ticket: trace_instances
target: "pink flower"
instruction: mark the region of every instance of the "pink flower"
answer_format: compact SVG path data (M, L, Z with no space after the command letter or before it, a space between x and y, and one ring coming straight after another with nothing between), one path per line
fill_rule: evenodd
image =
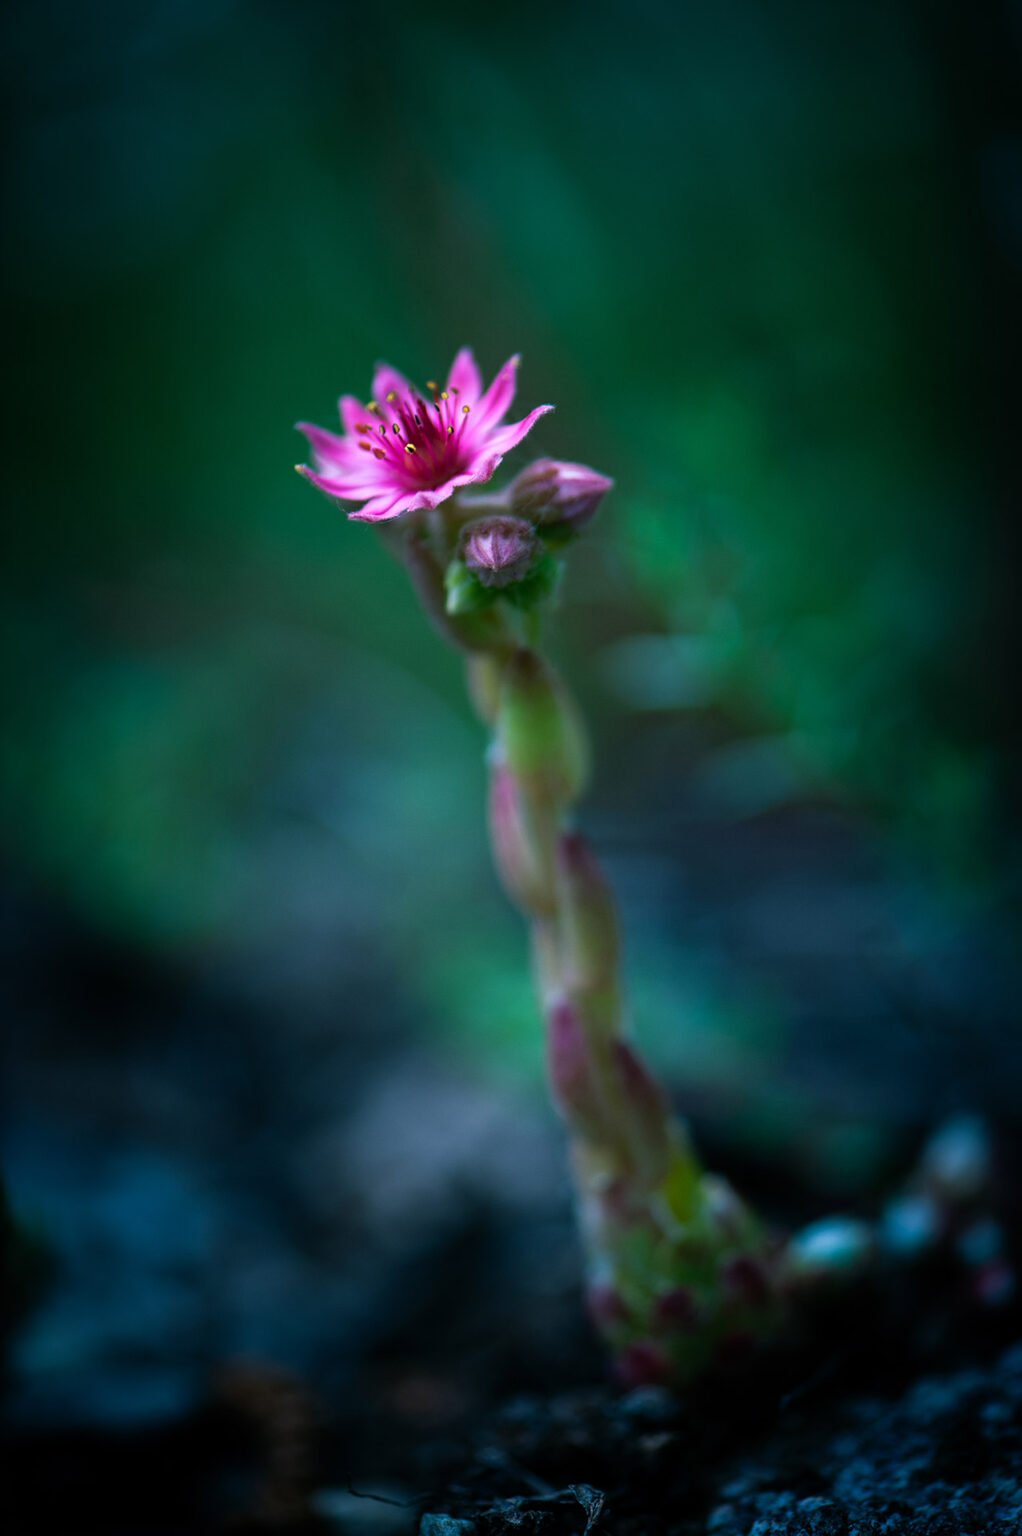
M505 455L521 441L551 405L538 406L517 423L502 425L514 396L518 356L510 358L485 392L471 349L464 348L455 356L445 388L430 382L422 393L389 365L379 364L373 380L374 399L364 406L353 396L343 396L338 404L345 431L343 437L307 423L297 424L312 448L316 469L297 465L299 473L330 496L365 504L349 515L357 520L376 521L391 519L403 513L436 507L461 487L488 481Z

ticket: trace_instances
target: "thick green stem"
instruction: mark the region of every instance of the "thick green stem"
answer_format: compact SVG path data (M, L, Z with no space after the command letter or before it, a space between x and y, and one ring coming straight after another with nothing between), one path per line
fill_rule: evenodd
M441 633L467 655L469 693L490 732L490 833L496 867L508 894L530 922L537 993L547 1028L549 1074L554 1099L569 1131L582 1234L587 1250L590 1307L625 1380L681 1380L699 1369L733 1338L763 1332L773 1320L773 1291L762 1231L724 1181L705 1176L662 1090L625 1038L618 920L611 888L584 840L571 829L571 817L588 775L588 750L580 717L560 678L538 651L539 620L499 602L479 613L450 613L444 571L457 552L462 512L450 505L402 530L400 550L424 607ZM744 1267L745 1283L727 1285L726 1265Z
M492 728L490 822L495 861L508 892L531 922L536 983L548 1030L548 1065L553 1095L569 1131L594 1316L614 1350L620 1372L627 1380L684 1379L738 1339L769 1330L777 1312L764 1232L724 1182L704 1176L688 1137L651 1073L625 1038L618 917L611 887L584 839L570 829L571 815L586 778L587 754L578 714L558 676L534 648L521 647L504 659L472 659L469 682L483 718Z

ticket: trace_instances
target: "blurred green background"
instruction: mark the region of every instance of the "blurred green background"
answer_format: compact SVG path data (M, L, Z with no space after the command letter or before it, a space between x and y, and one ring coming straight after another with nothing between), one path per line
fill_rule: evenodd
M193 964L276 965L300 1011L306 989L332 990L342 1028L350 957L381 980L380 1017L397 989L422 1031L539 1072L521 931L493 885L483 840L481 737L463 699L459 662L434 639L377 539L295 478L296 418L332 423L338 393L365 391L376 357L429 378L467 341L488 373L521 350L521 405L555 401L527 450L592 463L618 485L568 580L553 643L589 707L602 756L588 816L622 878L643 1027L692 1074L720 1074L744 1032L770 1060L789 1007L789 981L725 922L765 857L782 891L800 806L838 816L841 850L865 848L881 914L856 919L845 960L879 927L933 966L965 930L1002 935L1017 892L1017 831L1009 791L1017 754L1014 463L1008 384L1019 315L1019 121L1012 105L1014 7L849 0L462 8L117 0L80 8L45 0L7 12L7 88L8 522L3 654L9 713L1 766L9 882L115 944ZM827 956L831 938L805 939L813 893L789 912L766 897L789 951ZM687 853L697 848L705 878L687 884Z

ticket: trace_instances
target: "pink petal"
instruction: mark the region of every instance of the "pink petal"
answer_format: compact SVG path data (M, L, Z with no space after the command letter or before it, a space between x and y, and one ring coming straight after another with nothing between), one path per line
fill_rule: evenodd
M382 405L388 393L395 392L401 399L415 392L407 379L388 364L380 362L377 366L373 380L373 399Z
M407 510L408 497L395 498L392 490L366 502L364 506L349 513L349 520L355 520L371 522L386 520L396 517L403 511Z
M473 413L476 417L475 426L480 427L495 426L505 415L513 400L516 388L516 376L519 357L516 353L505 363L479 401Z
M486 440L486 449L502 456L507 453L523 440L540 417L554 409L553 405L542 405L535 408L524 418L518 422L499 428L489 433Z
M400 511L431 510L449 498L463 481L463 477L453 477L436 488L424 488L407 494L402 500Z
M447 382L447 390L458 395L459 404L476 405L482 391L482 379L471 348L464 347L458 352L451 367Z
M310 423L300 422L295 426L307 439L320 468L345 462L348 456L350 445L338 435Z
M376 520L382 516L392 517L408 512L433 509L451 497L460 487L490 479L500 461L499 456L492 455L478 459L471 469L454 476L437 486L411 490L397 496L385 513L372 512L367 520ZM350 515L356 519L366 518L366 508Z
M372 424L372 417L365 405L354 396L344 395L339 399L339 408L340 416L346 432L354 437L357 433L358 427Z
M363 477L359 479L352 476L320 474L306 466L298 466L299 473L312 484L329 495L346 500L359 500L379 494L387 482L379 477ZM388 492L392 497L394 493L392 489Z
M349 514L352 520L376 521L392 518L407 512L433 509L448 499L460 488L489 480L501 461L500 453L484 452L475 457L470 468L452 477L438 486L396 493L393 486L384 493L379 483L372 488L380 493L362 508ZM346 495L348 499L355 499L350 490L343 492L331 488L324 482L320 487L336 495ZM307 472L305 477L318 484L319 478Z
M502 460L502 454L495 452L484 452L476 455L473 459L470 469L455 477L451 483L455 489L468 485L485 483L491 479Z
M340 437L310 423L299 423L296 428L303 432L312 447L317 471L334 483L366 485L373 489L393 476L394 468L391 462L378 460L370 455L359 441L351 437ZM350 494L343 492L330 492L334 494Z

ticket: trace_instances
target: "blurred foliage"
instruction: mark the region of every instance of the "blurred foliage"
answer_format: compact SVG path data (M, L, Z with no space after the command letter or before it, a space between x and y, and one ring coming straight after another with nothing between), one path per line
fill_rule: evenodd
M559 633L611 754L630 738L633 710L723 716L737 742L769 740L781 754L730 760L749 810L765 792L832 795L863 807L926 867L981 901L1004 885L1005 661L998 627L1004 570L983 413L991 366L973 145L957 119L963 18L952 6L739 0L440 11L399 3L373 15L342 3L19 3L7 11L5 65L11 113L6 281L13 345L6 416L17 450L5 463L12 512L3 648L10 717L2 759L8 845L17 864L93 920L145 943L374 943L426 1006L465 1019L481 1005L513 1024L528 1006L517 933L484 862L479 738L462 698L458 661L429 636L400 575L376 541L291 475L297 417L330 422L338 393L365 389L376 356L426 378L470 341L488 371L521 349L523 403L557 402L528 446L614 474L618 487L567 584Z

